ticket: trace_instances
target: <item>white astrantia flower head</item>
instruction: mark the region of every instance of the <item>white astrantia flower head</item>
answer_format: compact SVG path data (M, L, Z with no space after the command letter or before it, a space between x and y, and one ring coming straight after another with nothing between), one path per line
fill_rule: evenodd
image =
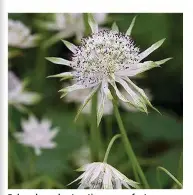
M132 187L133 188L139 188L138 183L134 181L129 179L124 175L116 169L110 165L106 163L98 162L93 162L95 163L87 164L78 169L77 171L83 171L85 172L81 175L75 180L69 184L69 185L79 180L81 180L78 189L122 189L122 186L129 189Z
M21 22L19 21L17 21L10 19L8 21L8 45L12 47L21 48L27 48L34 47L36 46L38 41L40 38L40 36L36 34L35 35L31 35L30 29Z
M51 129L51 127L52 125L50 120L46 119L43 119L40 123L36 117L31 115L28 120L22 120L21 124L23 131L24 132L20 132L14 133L14 135L18 142L22 144L27 146L32 147L35 149L35 153L36 155L40 155L41 153L41 149L51 149L56 147L56 142L55 144L52 140L56 135L58 132L58 128Z
M80 104L84 103L85 98L90 94L91 90L90 88L85 88L87 89L80 89L67 94L65 97L65 101L68 102L82 103ZM102 114L107 115L111 115L113 112L113 106L112 102L108 99L106 99L104 103L104 113ZM83 108L82 113L85 114L90 114L92 109L92 101L89 101L87 105ZM98 93L98 99L97 97L98 103L98 108L100 105L101 97L101 93Z
M92 97L95 92L100 88L101 96L100 107L99 105L97 117L99 123L103 114L104 107L104 103L107 98L112 100L113 98L109 89L109 84L113 87L118 98L124 102L135 107L139 110L147 113L147 105L148 105L155 109L151 104L143 90L134 84L129 78L155 67L158 67L168 61L170 58L158 61L150 61L140 62L151 53L162 45L165 39L159 41L141 53L139 48L135 46L134 42L130 36L136 18L134 18L129 28L125 34L119 32L117 25L114 23L111 30L98 31L98 26L91 15L89 15L89 24L92 30L92 34L86 38L83 38L80 46L76 46L66 41L62 41L73 53L71 61L66 60L61 58L49 57L46 59L56 64L66 65L72 68L73 71L51 76L52 77L60 77L63 79L68 79L73 78L76 83L59 91L63 93L62 98L68 93L79 89L92 88L92 90L79 111L78 115ZM132 98L133 102L127 99L119 90L116 83L126 90L130 97Z
M24 88L25 88L25 84L21 82L17 76L11 71L8 71L8 103L15 106L17 108L22 111L22 110L26 109L22 106L27 105L31 105L36 103L40 100L40 96L38 93L25 91Z
M84 24L83 14L81 13L56 13L55 15L54 13L53 21L47 22L43 21L39 21L39 25L40 25L49 30L53 30L63 32L62 34L63 38L66 38L71 36L76 35L77 40L79 40L83 37L85 29ZM93 16L97 22L98 24L102 24L106 21L107 15L106 13L94 13Z

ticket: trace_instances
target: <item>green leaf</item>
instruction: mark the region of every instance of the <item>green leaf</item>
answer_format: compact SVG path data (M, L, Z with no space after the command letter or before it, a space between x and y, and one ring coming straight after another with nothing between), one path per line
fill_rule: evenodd
M181 140L183 136L183 126L182 122L178 121L175 117L167 114L163 111L159 111L163 114L161 115L160 115L154 112L147 115L145 115L141 113L129 113L129 117L127 117L127 113L124 117L125 117L125 121L128 126L132 124L133 125L135 130L142 134L144 140L151 140L162 139L170 141L173 140Z

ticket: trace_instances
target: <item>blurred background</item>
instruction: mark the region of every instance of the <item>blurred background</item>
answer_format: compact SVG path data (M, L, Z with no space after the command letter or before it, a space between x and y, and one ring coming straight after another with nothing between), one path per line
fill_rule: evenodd
M65 66L55 65L45 60L45 56L60 57L67 59L71 59L71 51L62 43L61 39L64 39L77 45L80 44L80 38L84 36L84 15L82 14L71 16L71 14L65 14L58 16L54 14L41 14L37 13L29 14L22 13L12 14L10 13L8 17L14 21L20 21L31 31L18 34L21 36L38 35L38 38L33 41L23 44L9 42L9 50L8 69L14 73L20 80L27 83L26 90L38 93L40 97L33 105L26 105L27 109L19 109L11 104L9 104L9 188L72 188L77 189L77 184L66 186L80 175L75 170L83 164L93 162L90 153L89 145L90 125L90 115L86 113L81 115L77 123L73 123L80 101L60 99L60 93L57 91L62 88L66 82L60 82L59 79L48 79L47 76L63 72L69 70ZM117 14L103 14L96 17L100 27L106 29L110 28L114 20L117 24L121 32L126 32L134 16L138 15L132 33L132 37L139 48L143 51L154 43L163 38L166 38L164 44L157 50L150 55L146 60L153 60L157 61L169 57L174 57L160 68L155 68L147 72L132 80L140 87L147 90L153 105L163 114L160 115L151 110L148 115L132 110L128 110L120 104L120 112L129 137L135 152L144 171L151 188L160 188L159 184L156 178L156 167L163 166L181 181L183 180L182 175L183 126L183 14L177 14L123 13ZM57 127L60 129L54 140L57 144L56 148L43 150L41 156L35 156L33 148L18 143L12 133L22 131L21 123L21 119L28 119L30 113L32 113L40 120L47 117L52 123L53 127ZM119 130L113 112L108 112L102 119L99 131L101 135L101 141L97 155L95 160L101 160L112 136L119 132ZM128 159L120 138L114 144L109 156L108 163L130 178L134 179L131 165ZM162 188L175 188L177 187L169 177L164 173L160 173ZM14 31L14 25L9 30Z

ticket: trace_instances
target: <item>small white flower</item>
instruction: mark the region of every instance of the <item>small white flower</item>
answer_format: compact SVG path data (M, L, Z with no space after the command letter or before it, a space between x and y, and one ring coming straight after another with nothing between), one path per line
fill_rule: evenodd
M51 129L51 121L47 120L49 119L43 119L40 123L37 119L37 118L31 115L27 121L26 120L22 120L21 124L23 131L22 133L17 132L14 135L18 142L27 146L33 147L35 149L35 153L36 155L40 155L41 153L41 149L51 149L56 147L56 143L52 142L52 140L56 135L58 132L58 128Z
M40 99L40 95L39 94L34 92L30 92L24 91L24 85L19 79L12 71L8 71L8 100L9 104L11 104L18 108L22 110L22 105L31 105L35 103Z
M81 13L58 13L54 14L53 22L44 22L46 21L41 22L39 21L40 26L42 23L42 26L49 30L54 30L62 32L62 37L65 38L75 35L76 35L77 40L79 40L83 37L85 29L84 25L83 14ZM98 24L102 24L105 22L107 15L108 14L102 13L97 13L93 14L95 19L98 23Z
M97 162L93 162L95 163L87 164L77 170L78 171L83 171L85 172L81 175L75 180L69 184L69 185L81 179L79 189L122 189L122 186L129 189L132 187L135 188L139 188L138 183L134 181L129 179L124 175L116 169L110 165L106 163Z
M90 94L91 90L92 89L86 88L88 89L82 89L74 91L66 95L65 100L67 102L69 102L82 103L80 104L84 103L85 98ZM104 115L111 115L113 111L113 106L112 102L108 99L107 98L104 104ZM89 114L91 113L92 101L89 101L87 105L86 105L82 111L83 114ZM98 99L97 97L98 102L98 106L100 106L101 95L102 94L98 93Z
M154 44L149 48L142 52L135 45L130 35L136 18L134 18L129 28L125 34L119 32L117 25L113 23L112 30L108 30L98 31L98 26L90 15L89 20L89 24L92 30L91 36L82 39L81 46L76 46L66 41L63 41L66 46L73 52L72 60L70 61L61 58L49 57L48 60L56 64L67 65L74 70L70 72L66 72L56 75L51 76L54 77L60 77L64 80L65 79L73 78L76 83L59 91L63 92L62 98L68 93L79 89L92 88L90 93L85 100L77 115L79 115L82 110L99 88L101 93L101 98L97 116L98 123L99 125L104 109L104 103L107 98L111 100L113 98L109 89L109 84L113 87L118 98L122 101L133 106L139 110L147 113L147 105L155 109L151 104L143 90L134 84L129 78L155 67L158 67L168 61L170 58L155 62L151 61L140 62L150 54L161 46L165 39L163 39ZM119 90L116 84L117 83L126 91L133 101L128 100Z
M128 104L122 101L119 101L121 107L130 112L135 112L140 111L131 105L128 105ZM134 103L132 98L128 94L125 90L121 90L121 93L129 100ZM151 94L149 89L144 89L144 91L149 100L151 101L153 97L152 98L152 94Z
M8 45L13 47L22 48L28 48L36 46L37 42L39 39L40 38L39 35L31 35L30 29L24 25L24 24L19 21L15 21L10 19L8 21Z

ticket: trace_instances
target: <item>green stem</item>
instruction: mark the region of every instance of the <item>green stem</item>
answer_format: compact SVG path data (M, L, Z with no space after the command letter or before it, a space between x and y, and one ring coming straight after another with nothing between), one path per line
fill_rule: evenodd
M162 167L157 167L157 177L160 184L161 184L161 181L159 175L159 171L163 171L172 179L174 180L172 181L175 181L177 185L181 188L183 188L182 184L172 175L169 171Z
M98 157L99 161L102 161L104 153L103 147L104 149L103 144L103 142L101 133L101 129L99 125L97 128L98 137L97 135L98 139Z
M117 120L118 124L122 137L126 152L131 161L135 177L137 175L136 170L138 171L139 176L140 176L145 188L150 188L145 176L142 170L134 153L130 142L127 136L127 134L122 121L118 108L117 103L116 96L113 90L113 98L114 98L113 102L115 115ZM138 179L137 177L136 180Z
M93 161L97 161L98 159L98 147L99 143L98 145L99 138L98 140L99 135L98 137L97 120L97 94L96 92L94 96L93 94L92 102L91 115L91 129L90 127L91 131L90 133L91 139L90 138L91 144L91 156Z
M108 116L106 116L105 119L105 126L106 128L105 129L107 133L107 139L110 140L112 136L112 116L110 115Z
M103 162L107 163L108 156L111 148L114 142L117 138L121 137L121 135L119 134L117 135L115 135L111 140L106 151L105 156Z

